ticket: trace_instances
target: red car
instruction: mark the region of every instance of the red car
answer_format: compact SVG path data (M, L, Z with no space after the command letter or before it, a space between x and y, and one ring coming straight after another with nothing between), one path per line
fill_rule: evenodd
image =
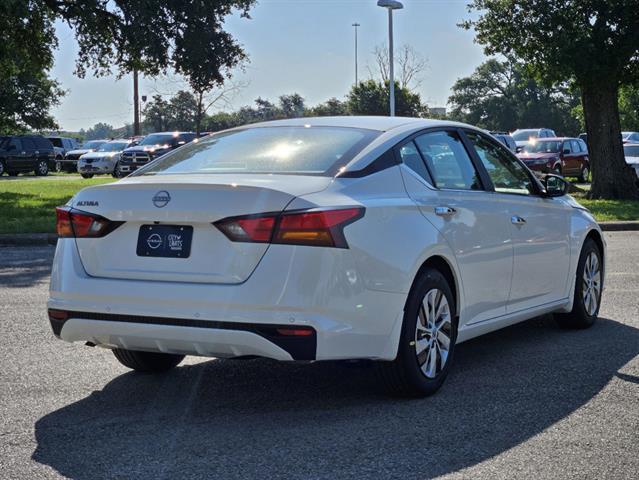
M579 181L584 182L588 181L590 171L588 151L586 144L583 140L576 138L563 138L548 138L538 139L524 146L523 150L517 155L531 170L546 173L553 173L565 176L571 176L578 177Z

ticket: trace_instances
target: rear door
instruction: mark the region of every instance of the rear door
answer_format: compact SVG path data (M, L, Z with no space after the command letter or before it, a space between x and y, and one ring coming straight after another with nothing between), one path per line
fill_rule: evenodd
M561 150L562 166L562 175L571 175L575 174L578 170L578 157L573 150L570 140L564 140L562 146Z
M25 158L26 152L23 151L23 147L22 142L20 138L11 138L8 143L7 150L7 171L15 170L19 170L21 171L25 169Z
M507 308L508 313L524 310L563 299L567 296L567 283L570 260L570 207L565 205L561 200L554 198L542 198L537 193L537 188L529 173L520 162L488 137L476 132L467 132L467 136L473 144L476 154L486 169L495 191L494 195L505 207L510 224L509 228L514 250L512 281Z
M464 289L465 305L462 322L468 324L490 319L505 314L511 278L513 255L506 206L491 193L484 191L483 181L457 130L434 130L418 135L400 147L398 153L405 166L402 170L409 196L416 202L425 218L438 229L455 254Z
M29 168L34 168L36 163L38 159L38 150L36 144L32 138L23 138L22 141L22 148L23 146L25 164L29 164Z

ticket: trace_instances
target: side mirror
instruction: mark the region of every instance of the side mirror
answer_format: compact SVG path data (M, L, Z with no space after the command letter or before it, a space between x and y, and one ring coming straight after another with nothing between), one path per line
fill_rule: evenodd
M552 174L548 174L543 178L542 183L545 189L545 197L560 197L565 195L569 192L570 183L562 177Z

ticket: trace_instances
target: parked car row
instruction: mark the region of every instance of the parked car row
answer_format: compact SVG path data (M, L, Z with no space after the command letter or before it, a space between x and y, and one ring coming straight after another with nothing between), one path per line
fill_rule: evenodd
M110 174L117 178L127 175L140 167L172 150L188 143L197 138L194 132L160 132L141 137L136 137L125 139L110 139L92 140L81 145L74 139L66 137L45 137L38 135L0 136L0 175L6 173L11 176L32 172L39 176L47 175L51 171L72 173L77 172L84 178L90 178L98 174Z

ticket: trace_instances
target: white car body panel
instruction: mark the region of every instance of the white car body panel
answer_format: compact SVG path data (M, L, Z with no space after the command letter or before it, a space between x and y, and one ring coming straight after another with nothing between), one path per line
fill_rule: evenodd
M250 331L215 328L215 323L314 327L317 338L315 360L356 359L393 360L396 356L406 300L420 268L435 257L444 261L454 275L460 342L547 312L571 310L577 261L587 234L602 234L592 216L570 197L544 198L475 191L441 191L428 184L403 165L396 165L356 178L295 175L229 174L133 176L112 184L85 189L72 199L69 205L125 224L101 239L59 239L52 273L48 308L81 313L64 323L59 335L63 340L90 342L101 346L219 357L255 355L282 360L294 360L289 352ZM349 248L337 248L230 242L212 223L223 218L265 212L287 211L321 207L365 207L365 216L344 228ZM277 125L324 125L380 129L382 133L350 161L343 172L360 171L407 136L425 128L462 125L457 123L381 117L339 117L277 121L251 127L259 128ZM135 256L139 226L154 222L195 227L190 259L154 259ZM136 323L136 317L211 322L212 328ZM434 206L453 206L458 213L448 220L434 214ZM171 202L158 209L152 198L158 191L170 192ZM96 315L131 317L131 322L108 321L92 318ZM527 225L517 227L511 224L512 215L524 216Z

